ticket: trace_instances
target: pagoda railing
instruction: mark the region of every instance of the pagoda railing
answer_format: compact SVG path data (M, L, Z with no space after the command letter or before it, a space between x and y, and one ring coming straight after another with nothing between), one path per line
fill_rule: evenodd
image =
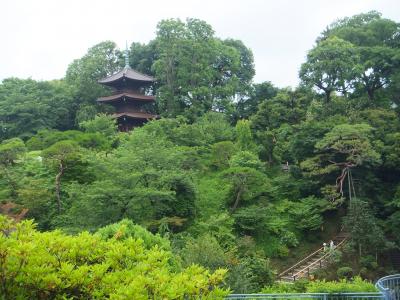
M400 298L400 274L394 274L396 275L392 275L384 277L378 280L375 286L376 286L378 290L382 293L385 300L399 300Z

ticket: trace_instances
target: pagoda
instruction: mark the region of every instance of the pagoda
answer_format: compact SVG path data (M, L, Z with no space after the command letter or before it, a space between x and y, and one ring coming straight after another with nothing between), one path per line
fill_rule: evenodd
M111 105L116 109L112 116L117 119L118 129L125 132L142 125L148 121L157 118L157 115L151 113L148 109L149 106L154 105L155 100L154 96L148 95L146 94L146 90L152 85L155 79L130 68L129 64L127 50L125 56L125 67L120 71L110 76L98 81L99 83L112 88L114 92L109 96L97 98L97 102Z

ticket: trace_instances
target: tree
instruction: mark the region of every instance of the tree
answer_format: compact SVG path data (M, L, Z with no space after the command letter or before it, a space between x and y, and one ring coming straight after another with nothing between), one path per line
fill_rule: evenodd
M362 166L372 166L380 163L381 159L379 151L377 152L371 140L372 127L366 124L356 124L352 125L346 124L341 124L336 126L319 141L316 143L315 148L318 154L315 156L306 160L301 163L302 168L307 171L310 175L315 175L319 176L332 173L340 170L341 174L336 178L336 187L339 193L343 196L343 186L350 169Z
M251 130L250 126L250 122L247 120L240 120L236 125L235 130L236 128L236 144L238 148L239 149L243 151L249 151L257 153L258 151L257 146L254 141Z
M157 28L156 47L158 55L153 67L156 76L160 84L157 90L160 111L166 116L173 117L183 113L192 120L210 110L223 111L230 110L231 103L236 94L243 92L244 84L253 75L250 51L237 41L222 41L214 37L214 32L210 25L198 19L187 19L186 23L179 20L170 19L161 21Z
M305 93L304 90L298 89L294 90L288 89L282 89L273 98L263 102L258 106L258 110L251 118L252 129L259 132L267 130L271 130L277 128L285 123L292 125L300 123L306 116L307 109L310 103L310 96Z
M61 180L67 169L71 168L73 166L80 161L81 157L79 150L79 146L74 142L66 140L68 141L61 141L54 144L45 150L43 153L44 158L47 160L51 167L58 171L55 177L55 192L57 201L57 205L58 213L61 213L61 204L62 206L61 197Z
M24 143L21 139L17 138L6 140L0 143L0 172L4 177L7 183L10 187L11 191L10 190L11 197L15 198L17 195L17 185L20 180L15 178L15 175L12 173L11 168L16 162L18 158L26 152L26 148Z
M184 247L181 252L181 256L183 260L184 266L189 266L193 264L197 264L205 267L213 271L222 268L226 267L228 258L223 249L215 238L209 234L205 234L195 239L189 239L186 243Z
M10 79L4 79L0 86L0 141L6 139L14 137L19 137L25 139L29 138L40 130L52 128L62 130L70 129L75 123L71 121L74 117L76 109L73 96L73 88L67 84L64 80L56 80L44 82L36 81L29 79L8 78Z
M123 66L123 61L121 53L117 48L115 43L110 41L104 41L90 48L86 54L82 58L74 60L68 67L65 78L68 83L73 86L75 90L74 95L75 100L79 108L76 115L78 124L82 121L94 118L99 108L94 106L96 98L107 94L107 89L99 84L97 81L118 71ZM106 109L105 107L101 107L102 109Z
M349 18L344 18L337 21L332 24L323 32L318 41L326 40L332 37L337 37L351 43L355 46L360 59L359 64L359 71L355 78L355 87L360 90L366 93L371 101L375 100L375 93L380 89L387 87L391 84L391 78L397 71L399 67L399 63L400 25L394 21L382 18L380 13L374 11L356 15Z
M79 124L81 128L83 128L87 133L96 134L101 134L106 137L110 139L114 139L116 137L117 133L117 127L116 120L111 116L103 114L99 114L93 119L88 121L84 121Z
M277 95L279 89L270 82L266 81L259 84L255 84L251 85L248 97L243 97L239 99L236 105L236 111L238 119L246 119L250 117L256 113L259 105L264 102L273 98Z
M332 92L337 91L346 94L351 86L353 80L357 72L357 66L359 59L358 54L355 48L351 43L336 37L332 37L318 43L313 49L309 51L306 62L302 64L299 75L302 81L307 85L316 87L324 92L326 102L330 102Z
M229 161L235 152L236 147L235 146L231 141L223 141L213 144L211 147L212 163L218 168L224 168L229 166Z
M233 167L228 169L222 173L223 177L229 181L231 186L230 191L227 198L227 202L230 207L231 212L233 212L241 205L245 203L249 203L253 202L261 196L268 190L269 184L265 175L259 171L248 167Z
M134 69L142 73L147 74L152 76L154 75L153 64L157 58L156 43L154 39L147 44L144 44L133 42L130 47L129 56L129 65Z
M358 249L359 256L361 257L363 251L367 253L370 251L374 251L376 253L385 246L385 240L383 232L379 226L377 220L370 209L368 203L357 198L355 198L348 204L350 205L348 213L343 221L345 228L349 231L351 239Z

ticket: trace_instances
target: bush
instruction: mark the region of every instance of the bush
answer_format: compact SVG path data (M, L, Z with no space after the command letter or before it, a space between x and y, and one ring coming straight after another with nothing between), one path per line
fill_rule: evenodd
M185 266L189 266L193 264L198 264L206 267L213 270L226 266L227 262L227 257L218 242L213 236L207 234L194 239L189 239L181 253L182 260Z
M268 259L257 253L256 254L249 256L244 257L239 260L237 264L235 264L231 267L228 274L227 282L230 288L236 293L254 293L259 291L261 287L267 284L271 284L274 278L274 274L270 266L269 259Z
M377 290L374 285L374 284L368 281L364 280L360 277L356 276L353 280L343 279L339 281L331 281L319 280L311 282L307 285L306 292L311 293L333 293L356 292L377 292Z
M240 151L231 157L229 163L231 167L243 167L252 168L257 170L261 170L263 168L263 164L259 159L257 155L249 151Z
M264 287L261 292L262 293L270 294L289 293L304 293L308 284L309 283L307 279L299 279L292 284L292 283L277 282L272 285Z
M150 249L155 246L159 247L160 249L167 250L171 250L170 244L168 240L162 237L158 234L153 234L141 226L134 224L130 219L124 219L117 223L109 225L99 229L96 234L105 240L113 238L117 240L122 240L130 238L130 237L139 240L139 239L143 241L143 245L146 249Z
M156 246L149 250L143 246L143 241L131 237L121 240L112 239L104 240L97 235L92 235L86 232L73 236L64 234L60 231L55 231L43 233L36 231L31 221L23 221L15 225L4 216L0 216L0 277L0 299L144 299L191 299L195 298L210 299L223 299L229 292L218 287L224 278L226 271L221 269L211 273L202 267L193 265L179 272L172 272L168 261L173 256L171 252L163 250Z
M211 147L211 151L212 163L216 168L220 169L225 168L229 166L229 161L235 152L235 145L230 141L224 141L213 144Z

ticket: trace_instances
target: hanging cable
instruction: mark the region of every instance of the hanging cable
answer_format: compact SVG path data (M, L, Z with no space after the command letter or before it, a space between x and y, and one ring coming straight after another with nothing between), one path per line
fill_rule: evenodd
M352 197L351 192L352 194L351 183L351 173L349 168L347 171L348 186L349 202L350 210L352 206Z
M354 185L354 181L352 177L352 175L350 172L350 180L353 192L353 198L356 198L356 193Z

